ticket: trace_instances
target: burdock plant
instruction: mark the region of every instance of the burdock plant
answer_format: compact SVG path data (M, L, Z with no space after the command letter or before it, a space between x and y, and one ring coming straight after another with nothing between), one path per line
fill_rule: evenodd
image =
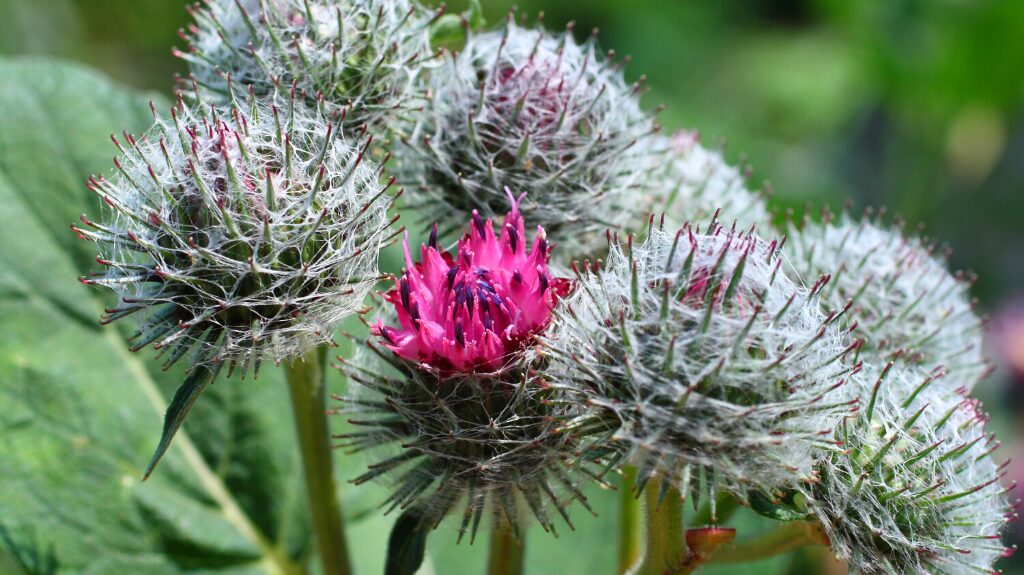
M144 136L115 142L122 154L113 178L93 177L88 184L109 209L98 222L82 216L82 225L72 228L83 238L97 243L102 271L82 278L83 283L111 288L119 300L101 320L106 324L132 316L141 319L130 339L133 352L148 346L158 350L166 368L184 360L187 376L167 410L163 436L145 475L152 473L196 399L221 372L258 375L262 361L295 362L289 373L305 459L330 469L322 395L310 391L320 385L322 356L340 321L362 309L365 296L378 279L377 252L392 232L388 209L393 200L378 168L364 158L369 139L347 140L337 119L301 104L294 94L289 98L253 99L224 108L185 104L181 98L168 119L155 114L155 126ZM310 486L310 496L321 496L330 485Z
M415 1L403 0L208 0L190 9L196 21L183 35L189 43L188 50L175 53L189 62L193 77L211 97L230 98L232 82L253 88L257 94L264 95L295 85L311 100L321 96L328 105L348 111L347 129L379 128L402 109L411 106L417 98L414 88L422 67L432 59L429 26L444 10L428 10Z
M822 313L818 301L827 276L806 287L792 281L777 245L711 222L704 230L689 225L674 234L654 225L643 242L613 240L607 261L583 264L575 294L564 303L546 339L552 378L576 391L589 409L565 427L598 440L582 454L597 453L614 469L623 464L636 467L636 490L649 493L648 553L632 572L642 574L655 573L686 562L685 545L655 546L652 541L660 531L681 531L680 499L689 495L713 502L720 489L746 502L752 497L775 499L781 488L811 478L817 449L827 445L829 433L852 406L838 390L859 368L849 359L856 348L836 326L844 310Z
M72 226L77 235L98 245L100 270L81 279L117 295L102 323L137 318L130 349L157 349L165 369L183 363L186 377L168 407L162 438L145 475L151 474L195 401L219 375L256 376L266 362L285 364L322 573L350 573L330 450L324 380L327 349L343 320L371 308L376 315L353 355L336 360L351 386L338 400L350 427L333 438L344 450L366 452L372 463L354 482L381 481L390 489L383 510L400 512L389 541L387 575L412 575L423 562L428 531L453 515L460 538L474 539L484 518L492 525L490 575L522 573L524 527L533 522L554 533L576 502L589 510L585 482L621 489L620 572L636 575L686 575L714 559L737 562L760 559L810 543L828 545L856 574L989 573L1006 550L999 537L1010 511L985 416L969 392L988 370L967 278L949 273L946 260L933 246L879 220L843 217L791 225L789 241L766 241L757 230L771 228L764 196L748 190L746 167L732 167L688 131L667 138L640 104L644 82L626 83L621 58L598 52L596 37L579 44L572 26L560 34L508 20L495 29L479 30L466 19L461 47L434 11L413 0L207 0L191 8L196 23L185 31L192 89L143 136L118 139L114 175L88 181L107 208L103 217ZM378 254L393 238L394 179L384 178L370 135L376 131L399 144L396 163L413 192L409 206L434 227L416 259L405 240L405 268L370 308L365 299L379 279ZM730 548L736 531L720 525L739 504L785 524ZM697 528L684 528L683 500L703 505ZM646 506L646 542L640 555L637 518L641 496ZM431 40L453 48L435 59ZM625 232L646 223L642 240Z
M436 227L428 245L420 247L420 261L414 261L406 243L406 269L385 297L383 315L372 326L373 339L365 342L366 352L353 359L339 358L339 366L354 384L343 410L358 429L340 436L343 448L377 451L379 458L356 482L388 478L393 490L385 504L386 510L406 509L392 540L391 561L407 561L394 537L412 532L422 540L425 530L437 525L460 501L462 506L459 540L468 531L473 539L487 508L495 523L492 545L492 566L499 569L508 561L521 560L523 508L529 511L545 530L555 531L552 515L558 513L571 525L566 506L574 499L586 504L586 498L579 489L571 459L574 436L561 432L561 422L577 410L533 372L540 367L532 350L549 323L554 305L567 290L567 281L552 276L548 270L549 247L543 228L538 227L530 248L518 200L507 195L512 206L499 230L476 212L453 254L438 247Z
M582 45L574 40L572 27L560 34L517 25L511 14L502 30L470 34L465 46L457 53L451 53L429 76L429 101L407 139L402 173L412 191L411 204L424 211L428 221L456 222L466 218L476 209L483 217L493 217L505 212L505 187L527 194L520 210L529 221L542 225L561 247L565 261L596 246L604 229L636 221L645 209L642 188L657 160L648 146L639 145L658 130L653 118L642 110L638 102L642 84L628 85L622 77L622 64L598 52L595 36ZM452 223L442 223L442 232L450 231Z

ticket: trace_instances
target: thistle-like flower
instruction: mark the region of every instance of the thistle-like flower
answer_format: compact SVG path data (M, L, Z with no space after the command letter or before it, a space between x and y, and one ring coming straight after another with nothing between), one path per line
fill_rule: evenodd
M437 524L462 497L466 498L459 538L468 530L475 534L485 507L490 504L517 527L521 519L518 509L524 502L545 529L554 530L549 514L551 504L568 521L566 506L573 499L587 502L574 483L569 453L574 442L573 435L559 432L559 422L574 410L529 369L533 345L548 324L555 301L565 293L566 281L548 275L548 247L541 227L528 251L523 218L515 201L499 234L495 234L491 222L474 213L470 227L453 255L439 249L433 233L429 245L421 247L421 262L413 262L406 246L407 269L384 299L394 309L371 328L379 343L367 341L361 356L339 360L338 367L350 377L351 397L343 398L358 430L341 436L342 446L361 451L396 444L401 445L355 481L359 483L383 476L392 478L395 490L385 504L390 509L413 508L423 522Z
M625 84L620 65L600 56L594 38L582 45L575 43L571 29L561 35L517 26L511 15L504 29L470 36L463 51L451 56L430 75L430 99L409 139L403 179L420 192L412 201L432 221L447 221L453 211L466 217L475 209L488 218L504 212L506 187L528 193L521 209L526 218L543 226L566 256L583 252L605 229L640 219L639 189L657 163L650 146L637 145L658 130L653 118L641 110L638 99L642 86Z
M96 260L106 269L82 278L83 283L111 288L119 299L101 320L105 324L131 316L143 318L131 341L133 352L148 346L159 349L166 369L186 356L191 375L179 392L197 396L224 366L256 375L264 357L280 363L330 339L338 322L362 309L364 297L378 279L377 252L389 233L387 188L378 169L362 158L368 142L347 142L339 125L293 100L282 105L254 99L251 106L220 110L186 106L180 98L170 121L155 114L155 125L144 137L115 141L122 154L113 178L91 177L88 185L110 209L110 216L95 222L82 215L82 225L72 227L82 238L95 242L102 252Z
M819 464L819 481L808 484L805 493L811 516L822 523L835 553L849 563L850 573L899 575L913 573L941 573L950 574L994 573L994 562L1013 551L1000 542L1000 532L1012 514L1006 490L999 482L1006 465L996 466L991 457L1000 444L983 430L987 419L978 402L931 384L935 375L903 362L883 368L857 417L847 420L836 432L837 449Z
M768 228L772 221L765 202L765 194L747 189L746 184L748 177L747 169L734 167L726 163L721 151L704 148L696 131L680 131L670 137L658 136L651 139L648 145L668 151L664 167L657 173L650 188L656 202L655 213L662 212L674 226L680 226L687 222L706 221L713 217L719 210L734 221L739 229Z
M490 223L473 211L471 230L460 240L454 256L437 248L437 226L432 230L429 245L421 248L421 263L414 263L405 239L406 270L396 287L385 296L397 312L400 328L387 327L380 318L372 331L385 346L402 358L443 375L453 373L498 372L547 325L556 299L566 293L567 285L564 280L551 278L547 269L548 247L544 230L538 226L532 249L526 250L524 221L518 210L519 202L509 194L513 207L500 231L500 238L495 234Z
M824 293L826 305L841 306L852 299L856 308L853 315L859 323L858 332L866 341L864 352L875 355L871 362L884 363L898 355L904 355L928 369L941 365L950 375L949 379L970 390L989 370L983 347L983 325L975 311L975 304L969 296L970 279L962 274L953 275L949 271L947 259L935 247L918 238L904 236L899 227L887 228L879 221L866 218L859 222L844 214L835 222L827 215L821 223L807 221L791 226L788 250L797 269L810 278L831 269L835 275Z
M183 35L189 43L189 50L175 53L189 62L193 76L208 92L225 98L230 96L232 81L252 87L259 96L294 85L311 98L321 95L328 104L347 108L346 129L357 130L364 126L377 127L410 102L421 66L431 59L429 25L440 13L427 10L414 0L207 0L190 10L196 22Z
M551 379L576 391L591 408L565 429L600 438L589 451L610 460L609 468L629 456L638 467L640 489L655 474L674 481L684 495L699 484L727 489L746 499L748 490L772 492L777 487L812 475L813 454L852 405L836 390L859 368L848 360L858 345L834 327L843 311L822 314L817 298L827 282L825 276L808 289L795 283L789 277L776 243L724 229L715 221L703 232L689 225L676 234L653 228L643 244L613 241L606 264L585 264L574 295L566 300L545 338Z

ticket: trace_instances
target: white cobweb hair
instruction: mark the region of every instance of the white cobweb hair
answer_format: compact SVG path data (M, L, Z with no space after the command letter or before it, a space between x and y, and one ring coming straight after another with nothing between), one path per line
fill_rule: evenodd
M543 226L564 253L581 254L600 244L603 230L640 220L645 213L640 191L658 162L653 147L638 145L659 130L653 116L640 109L641 82L631 86L623 79L622 64L599 53L595 36L582 44L575 42L572 28L561 33L517 25L511 14L502 29L471 35L462 51L450 55L429 74L430 100L409 130L400 178L410 191L410 204L421 210L425 221L464 221L474 209L485 217L497 217L508 210L506 187L526 194L519 207L527 221Z
M866 340L864 353L874 354L881 363L900 355L927 367L939 366L968 391L989 372L989 365L984 354L983 321L977 316L975 303L969 293L971 278L964 274L953 274L949 271L948 258L935 246L920 238L905 236L899 223L889 228L878 218L865 217L858 221L845 212L835 220L827 214L819 221L806 220L790 225L788 249L796 268L810 278L829 269L834 275L824 294L830 305L842 305L852 298L856 309L855 316L859 322L858 333Z
M611 451L609 469L628 457L639 469L639 487L656 474L672 479L684 494L692 490L724 488L745 501L751 490L773 496L777 489L812 476L815 452L831 443L830 432L853 404L836 391L859 368L846 360L857 344L834 326L843 312L822 313L818 298L826 277L808 288L792 281L775 241L769 243L751 234L739 234L714 222L703 231L689 225L676 234L653 228L643 243L612 241L606 263L584 264L575 293L560 306L544 343L551 363L548 378L575 391L591 409L567 428L596 437L592 452Z
M119 296L117 306L107 309L104 324L131 316L142 319L131 344L134 351L150 345L165 359L165 370L190 352L189 369L204 365L213 376L223 367L258 373L261 360L284 361L331 340L338 323L362 309L364 297L378 279L377 254L391 232L388 210L394 200L378 168L364 157L368 142L347 140L337 117L328 117L294 99L273 97L221 108L178 101L168 118L155 114L155 124L144 136L117 143L122 155L112 178L92 177L90 187L109 207L102 221L95 223L84 216L74 231L98 245L104 271L83 278L83 282L110 288Z
M207 0L190 10L195 20L186 36L190 46L187 51L174 53L189 62L193 78L211 95L225 98L229 96L232 81L251 87L260 95L295 86L312 99L321 94L329 106L347 109L349 130L364 126L377 127L386 123L401 109L410 107L417 98L416 79L432 58L429 26L442 12L427 9L414 0Z
M988 419L977 402L952 391L949 386L930 385L937 374L902 360L864 368L866 391L859 413L836 429L837 449L819 462L818 480L807 485L804 491L811 516L821 522L835 554L849 563L850 573L901 575L907 573L941 573L951 575L993 573L998 559L1013 552L1001 542L1001 533L1013 511L1006 490L999 481L1005 474L1005 464L997 466L992 457L1000 443L984 429Z
M702 144L698 132L681 130L669 137L659 135L646 141L646 145L665 150L664 166L653 174L650 182L645 186L653 197L653 213L664 213L671 227L681 226L686 222L707 221L720 211L726 223L734 223L743 231L752 227L765 230L771 229L771 216L766 203L767 191L751 191L747 186L749 168L732 166L727 163L721 150L707 148Z

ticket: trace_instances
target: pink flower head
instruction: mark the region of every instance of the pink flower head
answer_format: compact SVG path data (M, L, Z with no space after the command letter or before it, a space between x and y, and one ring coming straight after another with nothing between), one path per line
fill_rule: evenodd
M386 326L379 318L372 330L385 346L401 357L442 373L493 373L501 370L512 356L533 342L534 337L548 325L556 301L568 291L568 281L549 277L548 269L548 247L543 228L538 226L532 249L526 250L524 222L518 208L518 202L508 191L512 209L506 216L499 237L495 235L491 224L474 210L470 230L459 240L456 256L438 249L436 224L431 234L429 244L421 247L421 262L413 263L406 236L405 243L406 271L384 298L395 306L401 327Z

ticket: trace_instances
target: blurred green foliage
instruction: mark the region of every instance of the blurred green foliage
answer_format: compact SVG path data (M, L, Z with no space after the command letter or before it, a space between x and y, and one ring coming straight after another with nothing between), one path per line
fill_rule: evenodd
M976 292L985 310L1021 293L1024 285L1024 2L1018 0L520 0L520 14L546 12L544 21L558 29L573 19L578 37L600 27L601 47L633 56L627 72L632 80L647 75L650 91L646 104L668 106L660 117L666 129L698 129L706 143L726 141L729 158L738 162L745 155L755 167L752 186L771 182L779 211L830 204L835 210L849 200L857 211L867 206L886 206L912 224L925 225L925 234L954 247L954 267L973 269L980 275ZM173 74L186 72L169 48L183 43L176 31L189 23L184 0L0 0L0 54L50 54L81 61L137 88L170 93ZM595 541L613 541L602 532L609 524L596 524L560 541L530 537L538 553L553 546L584 544L588 536ZM481 0L489 23L503 19L511 0ZM458 548L446 546L434 550L440 564L457 560ZM595 548L595 566L611 558L607 544L587 542ZM468 0L451 0L449 11L463 11Z

